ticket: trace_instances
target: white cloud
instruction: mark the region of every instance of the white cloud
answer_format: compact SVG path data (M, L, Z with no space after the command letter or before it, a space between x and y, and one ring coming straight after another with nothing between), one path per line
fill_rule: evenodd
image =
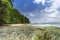
M43 5L45 2L45 0L34 0L33 3L38 4L40 4L41 1Z
M60 0L50 0L54 3L52 3L52 8L54 8L54 9L59 7L60 5Z
M41 10L41 14L40 11L36 12L38 11L34 11L35 15L37 13L38 14L39 12L39 15L36 16L39 16L40 15L40 18L36 18L38 17L34 18L36 19L32 18L33 20L34 21L30 20L35 23L35 22L39 23L50 22L60 22L60 12L56 9L60 7L60 0L51 0L46 2L49 2L47 3L52 2L50 6L51 7L47 7L43 10ZM36 4L40 4L38 3L42 2L42 6L45 2L45 0L36 0L32 1ZM31 16L31 13L30 14Z
M47 16L52 17L58 17L59 13L58 11L54 11L52 12Z
M34 13L33 15L30 11L29 15L32 17L34 17Z
M44 17L41 18L41 22L60 22L59 19L60 21L60 13L57 9L59 6L60 8L60 0L49 0L53 2L52 3L51 6L44 9L45 13L44 11L42 16ZM42 9L42 11L43 11L43 10Z

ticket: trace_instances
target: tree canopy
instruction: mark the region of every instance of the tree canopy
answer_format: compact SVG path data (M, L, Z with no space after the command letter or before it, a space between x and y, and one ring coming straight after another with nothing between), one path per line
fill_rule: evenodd
M23 23L30 23L28 18L20 13L19 11L14 8L13 9L12 1L14 0L1 0L0 3L0 24L10 24Z

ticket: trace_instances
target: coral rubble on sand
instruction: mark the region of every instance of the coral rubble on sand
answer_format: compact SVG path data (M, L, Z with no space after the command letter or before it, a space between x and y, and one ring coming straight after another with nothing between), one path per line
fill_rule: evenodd
M0 30L0 40L60 40L60 29L56 27L47 27L37 28L29 26L25 27L1 27Z

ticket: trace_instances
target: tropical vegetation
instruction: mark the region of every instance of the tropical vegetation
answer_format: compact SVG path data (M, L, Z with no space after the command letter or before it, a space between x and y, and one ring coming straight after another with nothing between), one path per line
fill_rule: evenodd
M17 9L13 8L13 3L12 5L13 0L0 0L0 24L10 24L23 23L30 23L28 18L20 13Z

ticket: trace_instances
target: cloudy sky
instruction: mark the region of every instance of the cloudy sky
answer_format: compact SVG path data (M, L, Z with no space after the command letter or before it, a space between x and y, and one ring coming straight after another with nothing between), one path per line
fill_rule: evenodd
M14 9L15 7L18 11L19 9L19 13L20 12L24 15L28 17L32 24L33 23L54 23L52 22L56 23L60 23L60 0L14 0L13 3Z

